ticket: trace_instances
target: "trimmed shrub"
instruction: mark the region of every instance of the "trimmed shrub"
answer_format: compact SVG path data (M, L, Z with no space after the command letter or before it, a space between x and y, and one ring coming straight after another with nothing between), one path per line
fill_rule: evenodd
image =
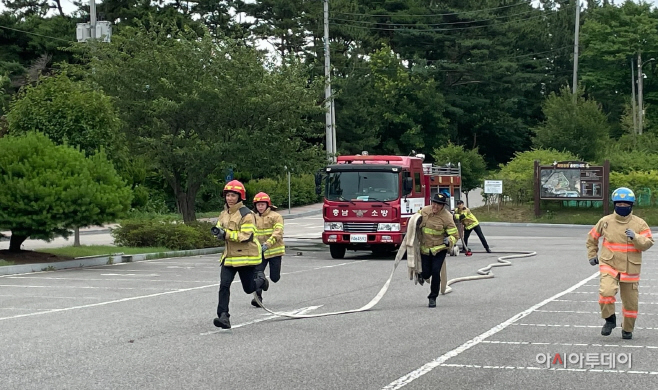
M610 190L612 191L619 187L627 187L634 191L636 198L636 205L641 206L648 206L658 204L658 171L652 170L647 172L639 171L633 171L625 173L619 172L610 172Z
M213 223L199 221L188 224L178 223L173 221L150 219L139 219L135 220L128 220L122 221L120 227L113 229L111 233L115 240L115 244L119 246L138 247L165 247L174 250L185 250L205 248L222 246L223 242L216 239L210 232Z
M561 152L551 149L537 149L524 152L517 152L512 160L506 164L501 164L499 172L487 178L494 180L503 180L503 199L509 199L518 204L528 202L533 200L534 188L534 161L539 160L541 165L546 165L551 164L555 161L575 161L580 160L574 155L567 152Z

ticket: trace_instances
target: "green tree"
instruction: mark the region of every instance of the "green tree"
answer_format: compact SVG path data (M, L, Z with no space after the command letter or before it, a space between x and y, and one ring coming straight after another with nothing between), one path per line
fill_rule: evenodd
M314 150L306 141L321 136L321 129L307 119L321 111L315 100L319 90L314 82L310 86L303 67L297 63L289 63L279 66L265 62L256 50L229 39L217 42L208 34L200 36L188 29L179 30L174 26L156 25L149 29L127 27L113 38L112 44L94 46L95 57L90 64L89 78L115 99L125 125L124 129L131 138L130 146L133 152L146 157L173 190L178 208L185 222L195 221L195 201L201 185L213 175L220 175L227 166L231 165L259 177L265 173L282 172L284 165L291 166L300 160L311 158Z
M535 160L539 161L541 165L549 165L556 161L571 161L578 160L578 157L571 153L557 151L553 149L534 149L534 150L516 153L514 158L508 163L499 165L499 171L491 176L491 179L503 180L503 197L513 199L516 203L521 203L533 200L532 194L534 193L534 164Z
M59 235L67 237L70 229L78 226L97 225L116 220L126 212L130 205L131 193L102 152L90 157L71 147L63 145L56 145L44 135L32 132L22 136L7 136L0 138L0 205L0 229L12 230L9 251L20 251L21 244L29 237L39 239L50 240Z
M586 161L597 161L604 150L609 139L609 125L606 115L594 100L584 98L582 88L577 92L574 104L574 96L568 87L563 87L559 94L551 93L544 103L543 110L546 120L534 129L536 134L534 140L535 146L546 149L551 148L558 150L571 152Z
M81 82L72 81L65 72L53 77L41 78L35 86L27 86L22 89L11 104L11 108L7 116L8 125L10 134L24 134L31 131L42 132L57 144L67 144L78 147L88 155L95 153L100 148L104 148L113 156L124 142L118 134L120 122L111 98Z
M432 155L436 163L442 165L448 163L457 164L458 162L461 164L462 178L462 191L467 193L470 191L483 185L482 181L487 173L485 160L479 153L477 149L465 150L463 146L450 143L443 147L435 149Z

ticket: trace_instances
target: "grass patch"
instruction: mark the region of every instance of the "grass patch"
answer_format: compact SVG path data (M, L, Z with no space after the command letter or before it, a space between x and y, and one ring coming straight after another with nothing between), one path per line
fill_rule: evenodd
M535 217L534 212L534 205L501 205L498 211L498 206L494 205L489 207L485 206L471 209L480 222L498 222L531 223L571 224L590 225L594 226L604 214L602 208L592 208L564 207L556 203L543 206L540 218ZM647 207L641 208L637 207L633 209L633 214L641 217L651 226L658 226L658 208L652 207ZM613 212L613 206L609 210Z
M121 253L128 255L135 254L140 254L158 252L166 252L171 250L164 247L128 247L106 246L78 246L80 247L66 246L68 247L54 248L50 248L38 249L39 252L55 254L59 256L76 257L99 256L116 254Z
M14 262L8 261L7 261L0 259L0 266L5 266L14 265Z

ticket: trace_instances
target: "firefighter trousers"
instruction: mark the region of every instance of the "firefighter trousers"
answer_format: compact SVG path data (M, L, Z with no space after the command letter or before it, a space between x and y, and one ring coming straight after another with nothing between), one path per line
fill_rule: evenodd
M607 274L602 273L600 277L599 294L599 301L602 318L607 318L616 313L615 312L616 293L619 289L622 302L622 308L623 322L622 329L628 332L632 332L634 328L638 312L638 282L620 282L618 278Z
M425 279L431 279L430 284L430 293L428 297L436 299L439 295L441 282L441 270L447 254L447 250L443 250L434 255L430 254L426 255L421 253L421 262L422 270L421 277Z
M464 238L463 236L464 245L468 247L468 240L470 235L472 231L476 231L475 232L479 238L482 244L485 249L489 249L489 247L485 237L484 236L481 229L480 225L476 225L473 229L467 230L469 229L464 229Z

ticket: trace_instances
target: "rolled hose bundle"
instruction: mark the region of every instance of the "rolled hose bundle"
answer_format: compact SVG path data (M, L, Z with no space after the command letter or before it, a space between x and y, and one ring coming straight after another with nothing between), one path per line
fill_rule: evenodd
M394 264L393 270L384 285L373 299L365 305L357 309L324 313L308 314L293 314L273 311L265 307L260 300L256 293L253 294L255 300L263 309L272 314L283 317L294 318L312 318L352 313L367 311L373 307L380 301L387 291L393 278L394 273L400 262L401 258L399 255ZM495 253L511 253L509 255L498 257L497 263L492 263L478 270L477 275L454 278L447 281L445 293L453 291L449 286L460 282L494 278L492 268L497 267L511 266L513 264L507 259L531 257L537 254L533 251L507 251Z

